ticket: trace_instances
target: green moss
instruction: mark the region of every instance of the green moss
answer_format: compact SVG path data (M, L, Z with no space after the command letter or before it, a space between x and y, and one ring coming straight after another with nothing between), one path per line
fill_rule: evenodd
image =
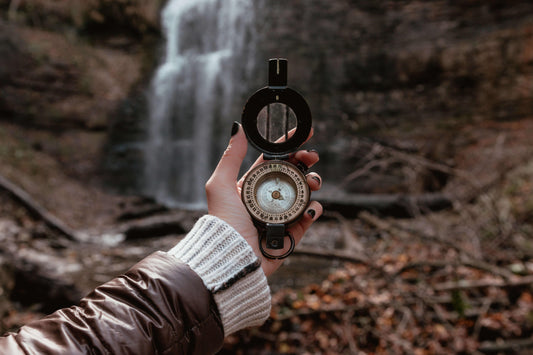
M462 292L458 290L454 290L451 292L452 302L452 306L453 308L458 314L461 318L464 318L466 311L470 306L468 303L467 299L465 299L463 292Z

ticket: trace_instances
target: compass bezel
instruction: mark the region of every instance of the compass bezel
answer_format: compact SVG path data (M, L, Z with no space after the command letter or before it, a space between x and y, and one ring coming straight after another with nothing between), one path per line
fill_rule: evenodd
M277 223L290 225L299 219L303 214L308 206L310 198L310 189L305 176L296 166L288 162L279 160L263 162L252 169L244 180L241 192L241 197L248 212L254 219L264 224L269 223ZM296 188L296 194L295 201L288 210L278 213L274 213L268 212L261 208L257 200L257 195L258 183L271 174L282 174L291 180Z

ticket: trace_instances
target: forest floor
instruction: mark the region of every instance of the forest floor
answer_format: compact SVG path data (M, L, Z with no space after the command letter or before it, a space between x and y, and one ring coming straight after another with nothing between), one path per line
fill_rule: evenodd
M446 192L456 197L452 208L438 212L418 211L412 218L394 218L363 211L353 220L331 210L311 229L304 243L272 282L273 302L271 317L263 327L242 331L227 338L222 353L253 354L289 353L308 354L342 354L525 353L533 348L533 241L533 144L528 135L533 129L533 119L507 123L493 122L464 128L460 135L469 142L457 155L452 178L446 186ZM76 178L41 146L51 138L41 131L29 132L15 125L4 123L0 126L0 173L22 188L39 204L74 230L80 238L71 240L50 228L4 191L0 195L0 285L1 329L12 330L59 307L67 306L97 285L124 271L152 251L171 247L202 212L191 213L161 209L143 198L114 195L103 190L96 184ZM141 219L176 229L158 238L147 238L130 232L142 230L137 220L143 214L151 216ZM83 139L73 137L83 150ZM28 274L36 274L41 280L30 279ZM179 221L179 229L169 221Z

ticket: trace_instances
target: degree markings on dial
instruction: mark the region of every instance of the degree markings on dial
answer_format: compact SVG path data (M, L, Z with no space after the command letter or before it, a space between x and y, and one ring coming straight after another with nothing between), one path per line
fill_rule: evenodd
M300 215L306 207L306 201L308 198L308 190L305 190L305 186L301 174L293 169L297 169L285 163L267 163L257 168L246 178L243 187L245 204L250 213L256 218L265 222L269 221L285 223L293 218L296 214ZM295 201L288 210L278 213L270 213L261 209L256 200L253 185L254 187L260 178L274 172L278 172L287 175L295 185ZM279 177L276 177L276 182L279 182Z

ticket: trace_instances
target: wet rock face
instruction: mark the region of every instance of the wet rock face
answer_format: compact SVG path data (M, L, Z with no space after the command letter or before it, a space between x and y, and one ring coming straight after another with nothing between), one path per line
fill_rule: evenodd
M457 128L487 120L519 120L532 116L533 46L533 3L527 0L453 1L435 1L309 0L305 1L257 1L258 63L265 63L269 57L283 56L289 58L289 84L303 94L309 102L314 116L315 136L311 144L321 152L320 170L326 181L337 183L352 172L371 147L358 141L360 136L412 151L440 162L452 163L456 149L461 149L455 134ZM77 129L99 131L109 138L103 161L110 182L121 191L136 192L142 185L142 143L146 136L147 104L145 94L159 55L156 45L160 38L159 10L165 1L130 0L51 1L41 0L17 1L0 0L0 91L0 112L4 116L50 129ZM382 171L383 179L347 186L348 191L396 192L412 185L399 169ZM266 67L257 64L256 82L249 87L262 87L266 80ZM421 182L419 190L437 190L443 185ZM61 49L75 60L57 54Z
M0 124L16 124L28 130L39 130L38 139L30 134L25 139L38 149L60 161L66 172L81 180L100 180L104 172L117 180L118 187L124 185L128 191L135 191L135 179L142 163L138 152L128 153L124 160L122 142L141 141L145 130L141 120L145 115L145 105L142 101L143 91L153 68L153 62L157 56L156 45L159 40L159 11L162 1L128 0L51 1L46 0L13 1L0 0ZM104 156L111 156L102 145L109 140L116 140L120 146L108 165Z
M263 22L257 25L263 37L261 58L285 55L289 60L289 82L304 94L309 101L315 118L315 136L312 140L322 153L321 165L326 181L335 181L351 172L367 148L358 149L355 140L361 136L386 141L394 146L410 140L411 148L432 159L445 162L453 158L455 145L452 129L488 120L517 120L532 116L533 45L533 3L524 0L504 1L312 1L292 1L290 6L281 2L263 3ZM377 180L370 188L379 192L381 185L394 190L405 190L402 178L390 181L390 177L399 174L397 170L389 174L389 180Z
M28 0L22 1L0 0L0 5L7 19L30 26L54 31L67 30L88 31L87 35L94 35L95 31L107 32L104 36L121 34L128 36L136 35L141 36L151 31L158 32L159 22L159 10L165 0L59 0Z
M264 24L261 28L264 38L264 55L287 55L291 64L291 82L312 97L312 103L319 116L331 122L332 129L338 128L339 120L353 130L354 126L360 129L395 125L403 123L456 118L465 119L510 119L529 114L531 109L523 106L532 93L524 89L524 83L532 77L533 5L529 1L469 1L402 1L367 2L363 1L295 2L293 7L271 2L264 6Z
M39 0L21 1L0 0L0 27L2 31L0 38L0 72L2 95L0 112L25 124L65 129L76 128L92 130L102 130L108 127L109 121L120 102L126 98L134 85L138 85L152 68L151 61L156 54L153 45L159 34L159 8L161 1L126 0L54 1Z
M13 105L15 104L11 99L7 88L12 84L16 77L20 75L20 72L34 64L32 59L24 51L20 44L20 40L16 32L12 27L1 21L0 22L0 81L2 89L2 95L0 95L0 112L4 113L13 111L14 109Z

